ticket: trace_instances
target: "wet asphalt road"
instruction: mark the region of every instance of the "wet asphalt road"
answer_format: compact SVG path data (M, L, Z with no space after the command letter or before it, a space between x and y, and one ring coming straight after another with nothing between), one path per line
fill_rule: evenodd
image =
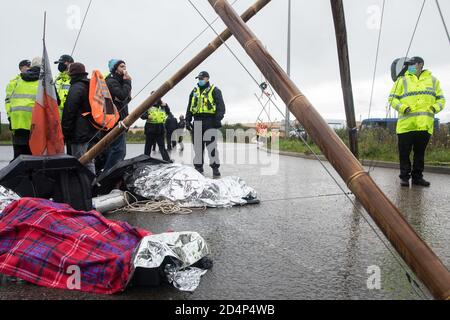
M111 296L99 295L43 288L28 284L16 284L3 281L0 286L0 299L233 299L421 299L409 283L403 269L364 219L368 214L361 215L336 185L317 161L275 155L271 156L257 150L255 145L228 145L222 145L221 157L226 160L221 169L223 175L238 175L259 192L261 204L227 209L209 209L205 212L195 212L189 215L166 216L159 214L134 213L107 215L110 219L124 220L133 225L158 233L169 230L180 231L197 231L206 239L211 249L214 266L202 279L200 286L194 293L183 293L169 286L154 288L129 288L124 293ZM450 268L450 175L425 174L432 184L431 188L402 188L398 185L397 170L375 168L371 175L387 195L399 208L416 230L442 260L446 266ZM367 288L368 266L380 266L381 274L381 290ZM12 155L11 147L0 147L0 166L6 165ZM190 163L191 153L187 147L184 154L172 153L177 162ZM143 145L128 145L128 157L141 154ZM326 163L340 183L344 184L331 167ZM205 167L206 176L211 176L211 170Z

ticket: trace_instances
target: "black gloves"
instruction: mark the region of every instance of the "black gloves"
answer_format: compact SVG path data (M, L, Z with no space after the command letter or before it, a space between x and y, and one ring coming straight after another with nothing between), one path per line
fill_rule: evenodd
M218 129L222 127L221 120L216 118L214 122L214 128Z

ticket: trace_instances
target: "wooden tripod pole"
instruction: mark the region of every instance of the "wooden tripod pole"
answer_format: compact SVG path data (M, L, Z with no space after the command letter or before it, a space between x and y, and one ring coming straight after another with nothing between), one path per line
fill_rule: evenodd
M215 10L285 103L291 111L304 127L329 161L361 203L396 250L412 270L431 292L436 299L450 299L450 273L431 249L417 234L398 210L384 194L345 145L286 74L244 22L236 13L226 0L208 0Z

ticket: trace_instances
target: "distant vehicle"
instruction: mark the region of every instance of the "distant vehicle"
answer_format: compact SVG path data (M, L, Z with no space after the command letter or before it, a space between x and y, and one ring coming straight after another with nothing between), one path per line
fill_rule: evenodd
M305 130L301 128L297 128L295 129L290 131L289 133L289 137L292 138L299 138L303 137L304 140L308 139L307 138L307 134Z
M361 124L360 130L362 130L374 128L381 128L389 130L389 131L394 133L396 132L397 118L372 118L368 119L364 119ZM434 129L437 130L439 129L440 121L438 118L434 118Z

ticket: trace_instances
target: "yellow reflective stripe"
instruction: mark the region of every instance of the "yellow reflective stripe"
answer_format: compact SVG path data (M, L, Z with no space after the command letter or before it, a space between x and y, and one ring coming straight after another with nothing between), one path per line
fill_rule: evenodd
M14 94L10 96L10 99L34 99L32 100L36 99L36 95L32 94Z
M432 78L433 90L436 91L436 84L437 80L433 75Z
M430 95L436 97L436 93L431 91L418 91L414 92L410 92L406 93L399 97L399 99L402 99L406 97L421 95Z
M434 118L434 114L430 112L412 112L414 113L409 113L405 115L399 117L399 120L418 116L427 116L433 118Z
M402 104L400 103L396 104L397 105L390 104L390 107L394 108L396 111L400 111L400 108Z
M22 106L13 106L15 107L11 107L11 112L18 111L32 112L33 108L34 107Z

